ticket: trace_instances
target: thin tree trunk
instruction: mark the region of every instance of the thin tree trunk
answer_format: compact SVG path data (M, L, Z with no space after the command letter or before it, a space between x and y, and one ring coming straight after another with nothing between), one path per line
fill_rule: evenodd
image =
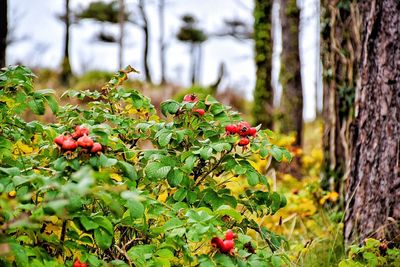
M197 45L197 53L196 70L196 82L199 83L201 82L201 73L202 67L201 69L202 61L202 45L201 43Z
M70 8L69 6L70 0L65 0L65 28L64 49L64 54L63 58L62 67L61 80L63 84L68 84L69 80L72 75L72 71L70 63L69 49L70 37Z
M322 180L321 184L323 189L344 193L342 189L343 182L343 178L348 176L350 164L350 125L353 119L354 113L354 100L357 75L357 64L360 50L359 13L356 0L352 0L349 7L342 6L337 0L324 0L321 18L324 26L321 30L322 40L322 53L324 66L323 95L323 116L324 122L323 141L324 161L322 171Z
M398 241L400 232L398 221L400 220L400 83L400 8L398 0L359 1L360 12L362 19L361 35L362 39L362 48L359 71L360 77L356 92L356 115L351 136L352 145L351 152L351 166L349 179L346 185L346 211L344 232L347 243L361 242L368 237Z
M160 53L160 57L161 77L161 84L165 84L166 82L166 63L165 54L166 46L164 38L165 38L165 18L164 14L165 6L165 0L160 0L158 12L159 14L159 21L160 37L159 41Z
M123 61L124 42L124 38L125 18L125 4L124 0L119 0L119 26L120 30L119 43L119 52L118 59L119 69L122 69L124 64Z
M191 44L190 50L191 64L191 83L192 85L196 84L196 44L192 43Z
M267 0L255 0L254 15L254 30L255 52L256 76L256 83L254 93L254 101L253 114L256 124L261 124L263 128L272 128L273 124L273 98L274 100L273 89L271 84L272 58L272 44L271 29L272 7L273 1Z
M7 40L8 26L7 5L7 0L0 0L0 68L6 66L6 56Z
M144 35L144 52L143 56L144 70L147 82L152 83L152 80L149 65L149 47L150 43L149 28L147 16L144 7L145 9L145 2L144 0L140 0L139 3L139 8L140 12L143 22L143 27L142 27Z
M282 59L280 78L283 90L282 93L282 120L281 131L285 133L296 132L296 139L294 144L301 147L302 143L303 117L303 98L300 67L299 44L299 31L300 11L297 6L296 0L281 0L280 10L282 30L282 48L281 61Z

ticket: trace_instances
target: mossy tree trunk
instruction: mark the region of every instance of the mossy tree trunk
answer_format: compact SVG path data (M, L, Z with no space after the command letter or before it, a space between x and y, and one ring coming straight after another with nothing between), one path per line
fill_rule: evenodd
M71 25L70 18L70 0L65 0L65 15L64 19L65 25L64 49L63 61L62 61L61 82L67 86L72 75L72 70L70 62L69 48L70 40L70 23Z
M350 127L354 113L354 101L357 76L357 64L359 56L360 44L360 35L359 31L360 23L357 1L354 0L345 5L336 0L324 0L321 12L321 28L323 65L323 117L324 121L323 142L324 159L322 173L322 185L323 189L339 192L343 193L343 178L348 174L350 159L350 142L349 144Z
M256 124L261 124L263 128L273 128L273 89L271 83L272 57L272 49L273 45L271 35L271 26L272 8L273 0L255 0L254 15L254 30L255 52L256 74L256 84L254 92L254 101L253 114Z
M7 40L8 26L7 5L7 0L0 0L0 68L6 66L6 56Z
M368 237L398 242L400 234L399 222L400 218L400 26L400 5L398 0L382 0L378 1L358 1L362 24L361 29L361 51L359 73L360 80L356 88L356 111L354 123L351 132L351 155L350 174L346 186L346 209L344 234L347 244L360 243Z
M283 89L282 94L281 107L282 117L280 130L284 133L296 132L296 139L294 145L301 147L302 143L303 117L303 96L301 80L301 74L299 48L299 33L300 11L296 4L296 0L280 0L280 17L282 28L282 50L280 79Z

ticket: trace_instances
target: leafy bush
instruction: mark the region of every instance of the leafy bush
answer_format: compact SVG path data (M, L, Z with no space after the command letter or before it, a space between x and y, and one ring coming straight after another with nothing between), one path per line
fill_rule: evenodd
M400 266L400 250L394 246L394 242L381 241L370 238L365 240L365 245L361 246L354 245L350 247L349 254L349 258L343 260L339 263L339 267L356 267L369 266L373 267L380 266Z
M247 128L240 128L236 134L224 131L227 124L246 125L237 113L231 111L208 95L203 101L194 96L182 102L166 101L161 106L165 119L159 118L149 100L137 91L122 86L132 68L119 72L99 91L68 91L63 97L92 99L85 108L72 105L59 106L50 89L34 91L32 81L34 75L26 68L19 66L9 68L0 73L0 266L78 266L79 262L93 266L277 266L289 261L281 249L286 243L285 239L257 223L261 217L274 214L287 203L284 196L270 190L267 178L253 167L250 156L255 154L266 160L272 156L277 160L290 159L290 153L269 142L269 130L246 134ZM27 109L38 115L44 114L47 104L58 117L57 124L47 124L36 121L26 122L18 116ZM229 189L230 179L244 176L248 184L247 189L235 193ZM230 228L237 236L232 249L230 238L226 245L221 238ZM95 141L99 146L93 151ZM241 142L245 137L249 144Z

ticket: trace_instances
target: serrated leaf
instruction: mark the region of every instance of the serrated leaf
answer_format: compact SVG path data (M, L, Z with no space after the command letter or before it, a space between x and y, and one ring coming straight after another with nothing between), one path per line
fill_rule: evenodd
M179 109L180 106L179 103L173 100L169 100L162 103L161 104L161 111L164 116L167 116L167 114L176 114Z
M187 190L185 188L181 188L179 189L175 192L173 196L174 200L178 201L179 202L183 200L186 196L187 194Z
M254 186L258 184L260 182L259 178L259 174L255 172L251 171L248 171L247 173L246 171L247 181L250 186Z
M98 227L100 228L95 229L94 231L94 235L96 243L102 250L106 250L107 249L111 246L113 238L113 236L108 233L104 228Z
M214 213L220 216L222 216L227 215L235 220L240 223L242 221L242 217L240 213L235 209L227 205L223 205L219 207Z
M162 164L159 162L151 162L146 166L145 171L146 175L151 179L157 179L166 178L168 174L171 169L171 166L166 166Z
M166 132L161 134L160 135L158 138L158 142L161 147L165 147L168 143L169 144L172 137L172 133L170 132Z
M136 180L138 178L136 170L133 165L127 162L123 161L118 161L118 165L123 172L128 178L132 180Z
M276 160L279 162L282 160L283 156L282 150L279 148L275 146L273 146L270 151L270 153L274 158Z
M135 219L143 217L144 212L144 208L143 204L139 201L132 199L131 199L127 201L126 205L129 211L131 218Z

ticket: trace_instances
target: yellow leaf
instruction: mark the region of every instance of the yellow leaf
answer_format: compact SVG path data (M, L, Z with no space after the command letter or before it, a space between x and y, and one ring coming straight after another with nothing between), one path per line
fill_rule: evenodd
M121 176L118 174L114 173L109 176L113 179L113 180L117 182L121 182L123 180Z

